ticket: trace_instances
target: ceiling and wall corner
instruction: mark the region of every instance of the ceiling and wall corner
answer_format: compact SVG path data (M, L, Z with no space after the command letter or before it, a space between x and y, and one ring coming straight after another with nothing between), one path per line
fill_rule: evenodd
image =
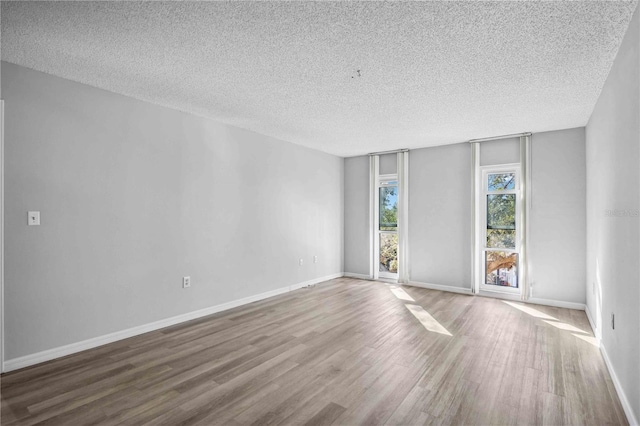
M359 155L374 151L435 146L489 136L527 131L536 132L584 126L589 118L637 3L633 1L536 2L248 2L2 2L2 59L29 68L201 116L340 156Z

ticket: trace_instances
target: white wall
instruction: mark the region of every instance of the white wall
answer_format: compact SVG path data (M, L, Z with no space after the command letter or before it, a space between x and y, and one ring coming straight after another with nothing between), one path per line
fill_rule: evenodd
M586 129L587 157L587 306L601 336L601 343L620 386L619 395L628 402L627 406L636 420L640 420L640 232L638 212L640 205L640 141L639 32L640 12L637 8ZM615 313L615 331L611 326L611 313Z
M470 143L452 145L414 150L410 151L409 180L409 246L411 281L471 289L471 176Z
M370 276L370 207L369 203L370 179L370 168L368 155L344 159L344 196L345 200L344 209L344 267L345 273Z
M505 164L520 163L520 137L510 138L486 141L480 143L480 156L479 160L480 166L487 166Z
M551 131L532 135L532 207L530 213L530 234L529 249L530 279L533 285L532 298L583 304L585 300L585 230L586 226L585 199L585 128ZM467 289L471 289L471 149L468 143L411 150L409 172L409 236L411 281ZM368 157L353 157L345 160L345 272L368 274L369 244L368 224L369 200ZM481 165L488 165L519 162L519 139L514 138L480 143Z
M5 277L6 360L15 358L317 278L340 273L343 269L343 159L246 131L3 62L2 91L6 104L6 238ZM27 210L40 210L42 226L26 226ZM192 289L181 289L182 276L191 275ZM313 264L313 255L319 256L319 263ZM298 266L298 258L304 258L304 266Z
M586 242L586 164L585 132L583 128L539 133L534 134L531 139L531 193L529 217L530 234L529 239L529 280L532 298L546 299L584 304L586 296L585 286Z
M392 153L390 154L384 154L379 156L379 175L393 174L397 173L397 153Z

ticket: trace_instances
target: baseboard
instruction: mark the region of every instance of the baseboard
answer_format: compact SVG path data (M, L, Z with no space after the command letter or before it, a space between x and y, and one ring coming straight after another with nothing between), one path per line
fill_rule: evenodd
M222 304L187 313L120 331L78 342L4 361L4 372L12 371L83 351L128 338L192 320L265 299L311 285L337 278L342 277L344 273L337 273L273 290Z
M611 363L604 345L600 344L600 350L603 356L606 365L610 375L624 411L627 418L628 423L632 426L638 426L639 424L638 420L634 413L632 408L620 383Z
M584 311L586 309L586 305L582 303L571 302L563 301L548 299L535 298L531 298L524 301L524 303L529 303L541 305L571 309Z
M532 298L524 301L524 303L538 304L548 306L565 308L579 310L585 310L586 306L584 304L546 299ZM452 292L463 294L473 294L471 289L437 284L410 281L408 285L416 287ZM485 297L490 297L522 302L521 298L516 295L504 294L495 292L489 293L491 294L481 292L477 295Z
M588 305L585 305L585 312L588 320L592 329L592 331L597 341L598 345L601 345L601 339L599 331L595 322L592 316L588 307Z
M367 280L371 280L374 278L369 275L361 274L346 272L342 275L344 275L344 277L354 278Z
M292 291L301 288L306 287L320 283L326 281L333 279L344 277L344 273L340 272L342 273L338 273L318 278L299 283L290 286L288 291Z
M472 295L471 289L437 284L419 282L413 281L409 281L408 285L411 286L430 289L451 292Z
M481 290L477 295L483 297L496 298L515 302L533 304L554 307L564 308L584 311L586 306L581 303L562 301L550 299L534 298L530 298L524 301L518 294L511 294L489 291L485 291Z

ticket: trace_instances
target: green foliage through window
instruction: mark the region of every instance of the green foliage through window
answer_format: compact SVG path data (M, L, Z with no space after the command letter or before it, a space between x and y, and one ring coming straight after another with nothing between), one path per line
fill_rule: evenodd
M397 216L398 206L397 202L398 198L398 193L397 186L379 187L379 230L397 230Z
M487 247L498 248L515 248L516 226L516 194L488 194L487 199Z
M499 173L497 174L489 174L487 183L488 185L488 191L513 190L515 189L515 173Z
M398 235L393 233L380 233L380 259L379 272L386 272L397 273L398 269L398 257L397 253L398 243Z

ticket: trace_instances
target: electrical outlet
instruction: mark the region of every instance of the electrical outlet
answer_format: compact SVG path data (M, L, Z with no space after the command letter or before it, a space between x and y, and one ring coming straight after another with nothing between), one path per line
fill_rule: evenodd
M187 288L191 287L191 283L190 278L188 275L187 277L183 277L183 288Z
M613 312L611 315L611 325L612 329L615 329L615 315Z
M314 263L318 263L318 256L314 256Z
M299 260L299 266L303 266L303 260L301 257Z

